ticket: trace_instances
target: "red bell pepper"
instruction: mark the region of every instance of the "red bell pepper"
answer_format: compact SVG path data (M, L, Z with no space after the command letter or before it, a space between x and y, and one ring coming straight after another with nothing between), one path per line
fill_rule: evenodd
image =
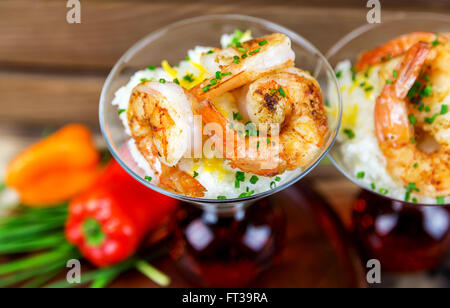
M176 208L177 201L151 190L135 180L122 169L117 162L113 161L93 185L81 195L72 200L69 207L69 216L66 226L66 237L69 242L77 246L84 257L98 267L107 267L122 261L133 255L146 235L152 230L158 228L161 224Z

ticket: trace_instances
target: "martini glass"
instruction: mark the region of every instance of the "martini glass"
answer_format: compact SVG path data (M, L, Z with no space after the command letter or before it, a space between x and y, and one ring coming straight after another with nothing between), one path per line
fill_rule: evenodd
M233 33L235 29L251 30L254 38L276 32L286 34L292 41L292 47L296 55L296 66L309 71L318 79L324 94L328 93L329 79L333 81L333 89L337 89L337 82L332 69L322 54L310 43L298 34L281 26L262 19L237 15L211 15L181 21L163 28L147 36L129 49L113 68L105 83L100 100L100 124L103 135L113 156L130 175L147 187L162 194L181 200L184 204L178 213L174 235L176 239L172 255L182 270L197 283L204 286L244 286L271 264L281 248L284 236L284 219L277 207L269 203L264 198L281 191L294 184L310 172L325 156L333 144L340 126L342 108L340 99L330 107L333 111L329 116L330 129L320 150L303 169L275 189L248 197L224 200L192 198L172 193L150 183L145 179L146 175L133 159L127 145L130 138L118 116L117 108L111 104L116 91L127 83L131 76L137 71L165 60L175 64L186 57L186 51L198 45L207 46L217 46L223 33ZM336 93L339 98L341 93Z
M353 212L353 230L363 252L367 259L379 259L383 269L396 272L407 272L428 270L437 266L448 251L450 243L450 210L448 205L431 205L412 203L389 198L363 185L344 162L341 151L338 151L339 141L337 141L335 147L329 155L335 166L349 179L362 188L354 203ZM381 45L398 36L417 31L427 31L437 33L450 33L450 17L437 14L420 14L408 13L384 21L380 24L363 26L350 33L333 46L327 55L328 60L334 67L341 61L350 60L355 64L361 52Z

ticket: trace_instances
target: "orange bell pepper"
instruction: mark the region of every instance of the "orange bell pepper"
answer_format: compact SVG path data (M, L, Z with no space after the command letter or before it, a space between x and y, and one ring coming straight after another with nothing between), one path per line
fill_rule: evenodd
M47 206L57 204L68 200L86 189L97 177L99 173L99 167L100 155L94 144L89 129L82 125L72 124L64 127L52 135L38 142L27 149L12 160L7 168L6 179L6 185L17 190L23 203L30 206Z

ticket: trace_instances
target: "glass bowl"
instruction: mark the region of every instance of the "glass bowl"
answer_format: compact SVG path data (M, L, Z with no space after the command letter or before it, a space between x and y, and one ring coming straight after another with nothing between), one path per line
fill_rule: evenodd
M296 66L309 71L316 77L322 88L324 95L328 94L329 78L337 85L333 70L323 55L310 43L302 37L294 32L281 26L265 20L251 17L236 15L211 15L181 21L163 28L149 35L137 43L126 52L115 65L108 77L102 91L99 112L101 131L113 156L129 174L146 186L161 193L187 202L205 205L231 206L248 201L257 200L283 190L298 181L307 174L324 158L334 142L340 127L342 107L340 98L331 108L339 111L329 115L330 130L320 151L307 167L298 175L275 189L245 198L224 200L193 198L169 192L148 182L143 171L137 165L131 156L126 143L131 138L126 133L118 114L117 107L111 104L116 91L127 83L130 78L135 72L144 68L151 64L159 63L163 60L167 60L171 63L177 63L185 58L187 51L198 45L207 46L218 46L222 33L233 33L235 29L252 30L253 37L257 37L275 32L284 33L292 40L292 47L296 55ZM339 98L341 93L337 93Z
M361 26L347 35L333 46L326 55L329 62L335 68L338 63L345 60L349 60L355 63L358 59L359 54L364 51L377 47L399 36L416 31L426 31L436 33L446 33L450 32L450 19L447 15L431 14L407 13L409 14L387 19L385 18L381 24L373 24ZM384 195L378 192L373 190L357 180L355 176L343 162L342 155L337 149L339 146L339 140L336 143L328 156L333 163L346 177L359 186L383 199L395 201L399 201L404 204L414 205L418 204L395 199ZM420 205L434 205L432 204L419 204Z

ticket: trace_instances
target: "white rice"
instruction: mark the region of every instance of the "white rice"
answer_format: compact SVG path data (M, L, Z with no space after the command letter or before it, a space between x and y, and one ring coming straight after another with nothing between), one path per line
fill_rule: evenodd
M341 74L339 80L342 94L344 109L342 127L337 139L336 150L340 157L345 169L355 180L368 189L377 191L384 190L387 196L400 200L405 200L406 189L403 184L393 180L386 168L385 158L378 146L378 142L375 134L374 115L375 101L383 89L385 82L380 80L378 73L380 68L375 66L370 70L367 78L362 74L358 74L356 80L353 82L352 65L350 61L343 61L337 65L336 71ZM436 198L427 197L412 193L410 201L415 197L419 203L426 204L436 204ZM355 133L355 137L351 139L344 133L344 129L350 129ZM334 88L329 90L329 98L337 100ZM357 176L359 172L364 172L364 178L358 180ZM450 203L450 197L445 197L445 204ZM366 90L370 87L374 87L372 91ZM365 81L365 86L359 86Z
M254 174L245 174L245 181L240 183L239 188L235 187L236 172L240 170L231 168L227 162L222 159L203 159L199 160L189 159L182 159L178 165L180 169L190 174L198 173L196 180L207 189L204 199L216 199L220 196L226 197L227 199L238 198L242 193L251 192L255 195L267 191L283 184L297 177L303 171L300 169L286 172L274 178L258 176L258 181L253 185L250 180ZM136 72L131 78L127 85L121 88L115 93L115 97L111 103L119 109L128 110L129 100L134 87L141 83L143 79L159 81L162 78L168 81L172 81L173 77L168 74L163 68L159 67L154 70L147 69ZM134 141L131 137L128 142L128 146L130 153L137 165L145 175L152 178L152 183L156 185L158 184L152 169L137 148ZM188 73L196 75L200 73L189 61L181 61L177 67L180 78ZM188 56L192 62L200 63L200 56L213 48L198 46L188 52ZM126 112L122 112L120 116L127 134L131 136ZM231 42L234 36L225 34L221 39L221 44L223 48L227 47ZM242 42L252 38L250 33L246 32L243 37Z

